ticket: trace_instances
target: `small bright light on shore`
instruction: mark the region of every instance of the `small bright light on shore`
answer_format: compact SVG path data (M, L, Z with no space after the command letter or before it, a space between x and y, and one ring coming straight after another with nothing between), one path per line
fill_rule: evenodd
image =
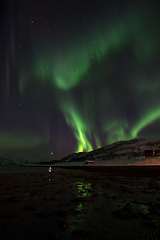
M52 155L53 155L53 152L49 153Z
M50 172L48 173L52 172L52 170L50 166L48 170Z

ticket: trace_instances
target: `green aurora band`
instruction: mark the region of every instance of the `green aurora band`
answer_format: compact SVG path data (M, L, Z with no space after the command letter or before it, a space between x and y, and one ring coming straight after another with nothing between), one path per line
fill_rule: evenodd
M93 149L91 145L91 144L88 139L87 134L89 134L89 130L87 125L86 125L85 121L82 120L81 117L79 117L77 113L70 108L67 109L70 111L66 112L68 111L65 112L65 116L67 123L73 130L75 136L78 141L78 147L77 152L83 152L84 150L87 151L92 151Z
M131 132L131 136L134 138L137 137L139 132L144 128L159 118L160 118L160 108L152 110L143 116L141 120L140 118L140 120L135 126L132 130Z
M28 148L28 149L35 146L47 143L48 141L48 139L44 137L38 136L37 135L25 134L25 138L24 139L24 134L20 134L1 132L0 135L0 144L1 148L5 149L9 148L14 149L21 147L21 149Z
M160 108L152 110L152 105L148 107L145 116L135 119L136 123L130 124L124 113L123 121L118 111L120 111L117 106L114 97L110 92L111 88L105 89L105 94L102 90L100 95L96 96L94 92L89 93L86 91L82 97L82 107L75 97L69 97L76 94L73 92L81 85L88 86L95 81L99 82L98 75L96 80L89 73L92 68L99 67L103 60L115 56L124 51L126 47L131 46L135 58L142 66L145 60L149 62L153 60L153 53L160 39L149 34L153 31L156 33L157 29L152 30L151 26L149 23L147 32L145 26L148 21L145 15L141 17L141 10L135 14L131 11L127 14L120 16L120 21L114 20L109 24L100 24L92 29L88 29L85 33L80 33L77 41L71 41L70 47L64 47L53 52L46 46L41 48L35 47L31 63L27 69L25 64L20 66L19 75L19 89L22 96L25 92L26 86L35 79L42 86L50 86L53 92L53 100L61 110L65 118L66 122L71 129L73 134L77 141L77 149L74 151L90 151L96 147L102 147L102 137L106 139L104 144L109 144L116 141L129 139L138 137L138 133L144 128L160 116ZM150 90L150 84L142 72L142 80L135 90L139 93ZM112 72L114 72L116 63L112 60L105 66L106 82ZM113 109L108 114L106 119L103 119L102 111L105 112L114 101ZM99 116L99 120L100 130L103 136L100 136L99 132L96 128L96 121L94 118L95 115ZM126 85L130 85L132 96L134 89L133 84L126 81ZM102 110L94 108L95 100L102 108ZM156 81L155 92L160 81ZM63 99L59 100L60 95L65 96ZM105 95L105 100L101 95ZM147 40L149 36L150 41ZM92 143L94 140L94 147Z

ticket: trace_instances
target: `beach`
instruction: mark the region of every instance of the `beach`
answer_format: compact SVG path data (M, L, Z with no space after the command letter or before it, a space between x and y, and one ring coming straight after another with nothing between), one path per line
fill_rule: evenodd
M16 171L8 172L7 171L1 172L0 179L0 239L50 239L160 239L160 167L149 167L144 166L134 167L97 167L90 166L86 167L70 167L56 168L52 167L52 171L50 174L47 167L35 168L20 168Z

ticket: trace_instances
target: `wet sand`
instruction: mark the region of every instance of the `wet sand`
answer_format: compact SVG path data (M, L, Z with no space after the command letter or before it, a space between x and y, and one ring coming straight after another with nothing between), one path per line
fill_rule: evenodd
M109 167L89 167L83 168L72 168L53 170L51 174L44 170L36 172L10 173L5 173L0 175L0 239L22 239L26 240L31 239L94 239L160 239L160 167Z

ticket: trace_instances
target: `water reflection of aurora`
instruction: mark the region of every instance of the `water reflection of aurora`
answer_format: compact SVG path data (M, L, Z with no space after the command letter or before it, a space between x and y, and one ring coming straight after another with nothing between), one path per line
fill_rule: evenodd
M91 188L91 183L86 183L76 182L75 184L77 187L77 193L78 197L90 197L91 196L91 192L92 186Z

